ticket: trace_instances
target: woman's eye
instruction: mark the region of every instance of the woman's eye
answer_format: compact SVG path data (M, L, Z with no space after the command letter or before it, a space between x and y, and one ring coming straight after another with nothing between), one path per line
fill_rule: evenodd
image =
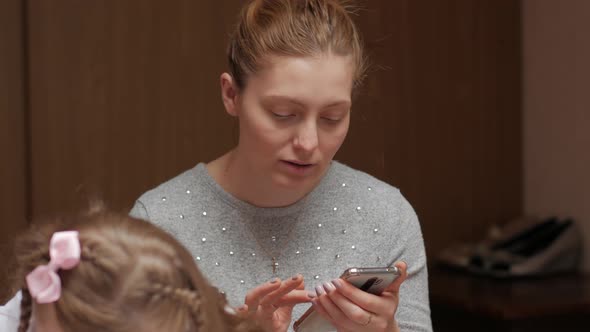
M293 116L293 114L285 113L280 113L272 112L273 115L278 118L288 118L292 116Z
M326 117L322 117L322 119L327 120L325 121L336 123L340 121L342 119L338 118Z

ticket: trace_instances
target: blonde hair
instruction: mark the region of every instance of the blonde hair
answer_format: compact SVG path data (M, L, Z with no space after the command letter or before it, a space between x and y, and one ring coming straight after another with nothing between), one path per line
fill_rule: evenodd
M355 87L360 86L366 70L366 61L360 36L351 17L354 8L342 1L334 0L253 0L244 6L240 14L236 28L230 38L228 50L228 56L230 71L239 89L243 89L246 85L248 76L257 72L267 59L267 55L292 56L314 56L326 53L345 56L351 56L355 67L353 82Z
M186 332L203 331L260 331L250 323L226 312L226 300L201 274L188 251L173 238L150 223L119 214L95 208L92 212L34 228L17 241L17 259L19 266L18 279L22 290L21 313L19 332L24 332L28 329L32 311L32 300L24 281L26 275L36 267L49 262L49 239L55 231L78 230L82 251L80 263L73 270L60 270L58 273L62 281L62 291L60 299L54 303L59 324L67 332L81 331L90 332L101 331L124 332L143 330L148 327L154 331Z

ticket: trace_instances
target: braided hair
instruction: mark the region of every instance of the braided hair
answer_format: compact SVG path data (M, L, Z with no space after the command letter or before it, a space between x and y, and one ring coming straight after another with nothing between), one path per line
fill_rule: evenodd
M217 289L210 285L199 271L189 252L171 236L150 223L124 215L94 208L89 212L39 225L17 240L18 286L22 292L20 325L17 332L24 332L28 330L35 304L24 282L26 275L36 267L49 263L49 241L54 232L66 230L78 230L81 247L81 259L79 264L71 270L59 270L58 274L62 282L61 298L54 303L57 322L65 332L85 331L90 332L106 331L127 332L148 329L175 332L217 331L240 332L261 331L254 324L226 311L227 302Z

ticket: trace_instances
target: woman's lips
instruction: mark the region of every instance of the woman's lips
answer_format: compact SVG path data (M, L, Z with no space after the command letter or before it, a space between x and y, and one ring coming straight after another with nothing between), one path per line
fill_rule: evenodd
M291 164L293 164L297 166L311 166L314 164L308 163L297 161L287 160L285 161Z
M285 165L287 170L291 173L300 176L307 175L312 170L315 165L314 164L304 163L297 161L282 160L282 164Z

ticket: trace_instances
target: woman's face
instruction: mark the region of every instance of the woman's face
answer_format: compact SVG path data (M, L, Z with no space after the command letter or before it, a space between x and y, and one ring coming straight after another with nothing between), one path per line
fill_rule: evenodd
M249 77L245 88L237 96L234 110L226 109L232 114L238 117L240 130L238 147L240 155L246 158L250 170L254 170L264 177L268 176L273 183L282 187L303 188L315 186L321 179L344 140L349 128L354 66L350 57L325 54L318 57L271 57L262 70Z

